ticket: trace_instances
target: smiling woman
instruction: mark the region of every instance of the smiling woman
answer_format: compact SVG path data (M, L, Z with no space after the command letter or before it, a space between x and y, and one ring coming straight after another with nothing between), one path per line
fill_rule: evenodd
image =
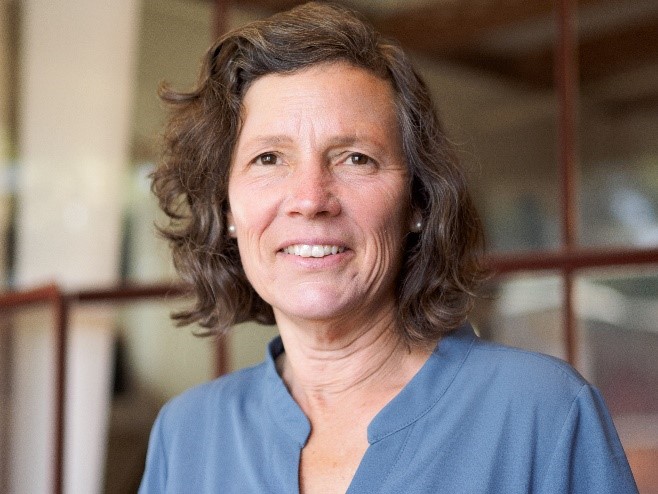
M396 134L407 175L407 190L414 222L426 225L405 238L405 247L396 287L398 328L405 339L416 342L433 341L464 321L482 276L480 261L483 230L465 185L465 178L436 116L428 90L397 43L381 38L373 29L347 10L325 4L310 4L239 29L219 40L206 54L197 90L183 94L164 87L160 95L173 106L165 138L167 149L164 163L154 174L153 188L164 211L174 220L162 231L172 244L175 265L196 293L195 306L174 316L182 324L197 323L215 333L227 332L234 324L250 320L271 324L275 322L271 306L262 299L245 275L236 243L227 235L228 179L239 135L247 118L257 118L245 112L245 99L263 76L291 74L315 66L327 67L339 63L369 72L371 84L376 79L385 92L376 96L378 106L360 104L356 121L381 115L393 107L394 123L386 132ZM251 159L271 164L283 159L271 146L290 145L290 133L270 132L249 139ZM392 146L377 140L384 136L342 134L331 137L346 150L354 140L381 150ZM327 81L332 85L351 85L353 93L359 71L351 70L340 76L346 79ZM268 125L272 126L285 116L270 111ZM275 94L269 93L258 111L266 111ZM337 97L335 91L325 85L327 96Z
M196 294L196 306L175 316L183 323L197 322L212 331L223 332L242 320L276 322L281 336L272 341L266 362L188 391L164 407L154 427L141 492L207 492L400 493L469 492L612 493L637 491L620 443L599 393L566 364L550 357L490 344L478 339L465 319L483 274L480 264L482 231L462 174L437 119L426 88L397 44L383 39L354 14L340 7L311 3L229 33L209 50L197 89L190 93L162 92L174 110L167 132L167 155L154 175L153 189L172 222L162 230L172 243L175 263Z

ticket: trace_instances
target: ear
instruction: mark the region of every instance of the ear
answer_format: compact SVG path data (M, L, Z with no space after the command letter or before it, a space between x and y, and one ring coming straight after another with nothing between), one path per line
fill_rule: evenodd
M226 230L228 234L228 236L232 238L236 238L236 229L233 216L231 212L230 211L226 213Z

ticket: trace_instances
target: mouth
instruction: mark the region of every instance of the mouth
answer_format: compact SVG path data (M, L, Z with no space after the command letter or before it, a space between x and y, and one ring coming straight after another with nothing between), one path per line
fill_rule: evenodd
M286 247L281 250L281 252L292 255L303 257L309 257L320 258L341 253L345 251L345 247L335 245L295 244Z

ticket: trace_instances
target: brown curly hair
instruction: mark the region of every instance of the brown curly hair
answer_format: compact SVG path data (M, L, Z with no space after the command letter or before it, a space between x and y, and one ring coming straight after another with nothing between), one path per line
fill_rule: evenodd
M432 341L461 324L472 305L475 290L483 278L481 259L483 244L482 225L466 188L465 177L435 113L429 91L398 44L382 37L355 13L337 5L312 2L238 29L223 36L206 53L197 87L190 92L177 92L166 86L161 87L160 96L171 108L170 118L165 131L165 151L162 162L153 173L152 189L170 222L159 230L171 243L175 267L195 295L194 306L171 315L181 325L197 323L209 333L224 333L234 324L250 320L268 324L275 323L272 308L254 290L245 276L236 242L226 231L226 213L228 209L228 180L233 150L241 127L242 98L252 82L269 73L291 73L316 64L345 61L391 82L394 88L396 109L409 176L411 207L422 215L422 231L408 235L397 287L397 316L403 336L410 342Z

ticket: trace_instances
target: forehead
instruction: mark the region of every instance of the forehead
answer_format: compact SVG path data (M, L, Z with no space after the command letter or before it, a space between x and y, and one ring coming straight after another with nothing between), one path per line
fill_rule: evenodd
M379 82L383 91L394 97L393 86L390 80L375 71L365 68L344 60L339 59L310 64L289 72L270 72L251 80L244 89L243 96L243 100L254 85L262 85L263 81L301 81L305 78L328 73L335 74L341 74L346 77L361 77ZM386 86L387 90L383 90Z
M247 90L242 101L242 132L251 130L252 126L264 121L271 127L281 126L286 123L294 124L296 119L313 118L316 123L322 123L323 117L341 120L346 124L351 121L352 125L362 124L391 126L393 132L397 129L395 105L395 94L391 83L370 71L342 61L315 65L290 73L271 73L256 79Z

